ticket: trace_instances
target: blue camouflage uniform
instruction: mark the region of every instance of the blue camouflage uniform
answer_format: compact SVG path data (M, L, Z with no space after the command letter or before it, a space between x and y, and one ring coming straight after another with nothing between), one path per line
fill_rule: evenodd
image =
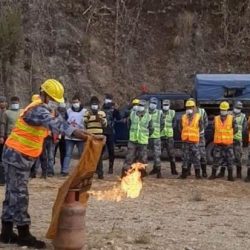
M2 216L2 220L8 222L13 222L18 226L29 225L31 222L30 217L28 213L28 204L29 200L28 187L28 182L31 168L34 163L36 159L22 154L17 151L5 146L3 152L2 160L5 171L6 186L5 199L3 202ZM33 108L26 113L23 118L26 123L33 126L42 126L52 131L52 133L58 134L63 131L66 135L71 136L75 128L71 127L67 123L60 115L56 117L51 115L51 111L46 104L42 104Z

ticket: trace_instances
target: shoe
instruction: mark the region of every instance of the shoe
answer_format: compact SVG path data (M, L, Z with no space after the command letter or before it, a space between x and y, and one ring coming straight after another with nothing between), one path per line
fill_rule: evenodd
M179 175L178 179L186 179L187 177L188 169L182 168L182 172L180 176Z
M247 173L247 177L245 178L245 182L250 182L250 168L248 166Z
M158 168L157 166L157 174L156 178L158 179L162 178L161 169L160 165Z
M206 164L201 164L202 173L202 177L207 178Z
M63 177L66 177L70 174L66 173L61 173L62 178Z
M23 246L30 247L37 249L45 249L46 247L46 246L45 242L38 240L32 235L31 234L29 230L29 225L26 225L22 226L17 226L18 232L18 236L17 243L19 246Z
M175 162L170 162L171 168L171 174L174 175L178 175L178 173L176 169L176 165Z
M187 169L187 176L191 176L191 169L192 165L193 164L189 163Z
M18 235L14 233L13 228L13 224L12 222L8 222L2 221L2 225L0 237L0 241L6 244L13 244L17 243L18 237Z
M217 172L215 168L212 168L212 172L209 178L207 179L212 180L213 180L217 178L216 173Z
M108 174L113 174L113 168L108 167L110 168L109 169Z
M195 169L195 175L196 179L201 179L200 170L201 169Z
M30 178L36 178L36 172L31 172L30 174Z
M153 169L149 172L149 175L152 175L157 174L157 169L154 165Z
M242 167L237 167L237 173L236 178L237 178L241 179L242 177Z
M225 174L225 167L221 167L219 174L218 173L217 178L224 178Z
M234 181L233 174L233 169L231 168L229 169L228 170L228 181Z
M114 166L113 162L110 162L109 165L109 169L108 174L113 174L113 164Z

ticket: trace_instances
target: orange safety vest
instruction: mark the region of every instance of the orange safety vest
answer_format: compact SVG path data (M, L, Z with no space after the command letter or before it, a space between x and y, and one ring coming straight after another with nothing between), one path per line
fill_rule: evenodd
M234 138L233 131L233 116L232 115L228 115L225 121L223 123L220 117L221 116L216 116L214 122L215 120L215 125L214 140L214 144L218 144L229 145L233 144L233 136Z
M27 111L34 108L42 103L40 99L39 101L35 101L28 105L24 110L18 119L11 133L6 141L5 145L27 156L36 158L37 157L41 154L43 148L43 144L44 140L48 135L48 129L45 128L41 126L33 126L28 124L24 121L23 117Z
M194 143L198 143L200 139L199 123L201 115L197 113L195 113L191 121L185 113L182 117L182 130L181 137L182 141L192 142Z

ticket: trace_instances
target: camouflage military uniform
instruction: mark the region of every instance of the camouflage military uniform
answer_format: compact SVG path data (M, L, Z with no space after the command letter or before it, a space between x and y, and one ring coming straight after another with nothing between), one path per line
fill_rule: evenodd
M153 159L154 163L153 167L158 169L159 167L160 169L161 163L161 139L159 138L150 138L149 141L149 148L153 149Z
M5 199L3 203L2 216L2 221L10 222L14 222L17 226L30 225L30 217L28 213L28 204L29 200L28 187L28 182L31 168L37 158L28 157L16 151L5 146L2 159L5 171L6 189L5 195ZM60 116L56 118L52 116L48 107L44 104L36 107L31 110L27 112L23 118L26 123L31 124L35 126L42 126L50 129L53 133L58 134L62 130L66 135L70 136L75 129L71 127Z
M185 169L187 169L189 164L193 164L195 169L200 169L200 158L201 160L200 152L199 143L190 143L186 142L184 143L183 144L183 163L182 167Z
M233 167L234 154L233 149L233 145L225 146L227 145L216 145L214 146L213 155L213 168L218 169L219 166L224 162L226 165L228 169L232 169Z

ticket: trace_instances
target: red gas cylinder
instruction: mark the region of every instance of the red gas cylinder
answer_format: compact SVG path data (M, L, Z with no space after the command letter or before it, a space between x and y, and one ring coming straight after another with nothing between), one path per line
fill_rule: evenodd
M61 211L59 220L57 234L53 242L55 250L84 250L85 240L85 215L86 211L82 204L78 201L79 193L72 191L71 190L68 194L64 204Z

